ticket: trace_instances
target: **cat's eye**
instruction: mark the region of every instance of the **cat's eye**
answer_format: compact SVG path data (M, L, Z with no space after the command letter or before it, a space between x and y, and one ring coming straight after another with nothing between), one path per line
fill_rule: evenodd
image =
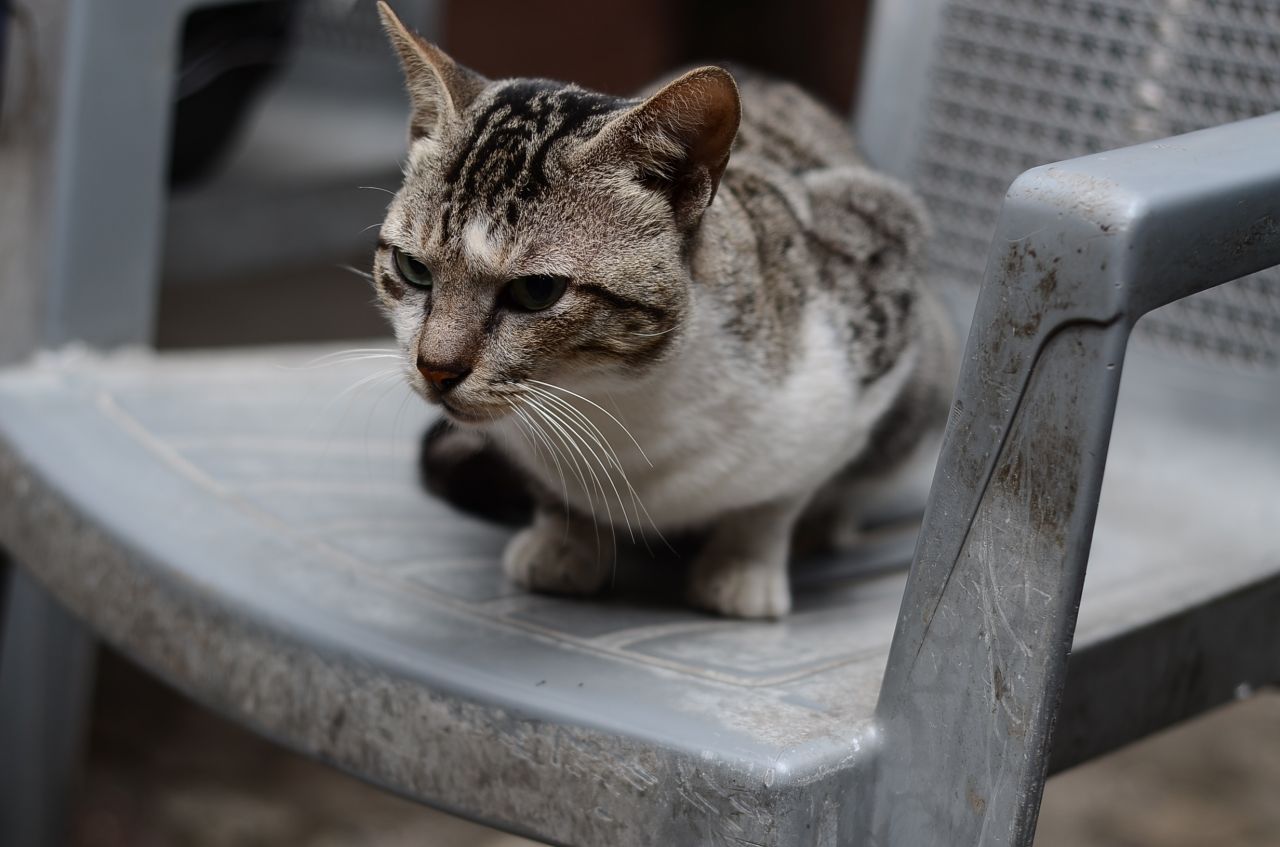
M409 284L422 289L431 290L433 283L432 274L427 266L419 260L405 253L397 248L393 248L394 262L402 278Z
M507 285L507 294L511 303L518 308L529 311L542 311L555 304L562 296L566 288L567 282L566 278L549 275L533 275L515 278Z

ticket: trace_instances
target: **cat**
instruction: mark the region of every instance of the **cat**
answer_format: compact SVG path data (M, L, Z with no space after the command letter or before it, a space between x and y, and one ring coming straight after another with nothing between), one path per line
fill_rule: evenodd
M502 564L509 579L532 590L586 595L602 588L613 570L618 538L659 545L666 534L696 532L702 540L689 571L688 599L703 609L741 618L779 618L791 609L787 566L796 529L831 537L856 530L859 512L877 482L902 465L946 417L952 368L950 320L924 282L925 214L908 190L866 168L840 119L789 83L716 67L698 67L634 100L540 79L487 80L405 27L384 2L381 17L404 72L411 105L409 153L402 186L388 207L374 258L374 286L403 354L411 387L443 411L444 419L426 440L427 473L506 465L502 508L519 516L524 495L532 517L507 544ZM486 497L483 478L467 476L471 504Z

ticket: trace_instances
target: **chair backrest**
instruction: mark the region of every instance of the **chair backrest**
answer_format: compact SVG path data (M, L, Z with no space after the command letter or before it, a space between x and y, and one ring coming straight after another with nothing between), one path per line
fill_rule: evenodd
M982 277L1000 203L1013 177L1033 166L1280 110L1280 4L1134 0L881 0L872 24L857 120L859 135L871 161L916 186L930 207L936 232L931 265L941 280L975 287ZM1176 303L1144 318L1134 335L1138 343L1157 344L1232 368L1280 370L1280 270L1273 269Z

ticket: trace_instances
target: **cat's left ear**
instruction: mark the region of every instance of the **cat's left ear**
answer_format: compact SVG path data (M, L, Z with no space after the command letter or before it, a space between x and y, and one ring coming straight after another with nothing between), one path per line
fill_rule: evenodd
M661 191L670 201L678 225L684 230L692 229L713 199L726 166L741 118L741 107L737 85L727 70L709 65L686 73L611 122L578 154L584 161L603 157L626 161L635 166L643 184Z
M410 126L411 139L434 138L480 94L488 83L486 78L460 65L437 47L406 27L387 3L379 0L378 9L384 28L399 57L412 107Z

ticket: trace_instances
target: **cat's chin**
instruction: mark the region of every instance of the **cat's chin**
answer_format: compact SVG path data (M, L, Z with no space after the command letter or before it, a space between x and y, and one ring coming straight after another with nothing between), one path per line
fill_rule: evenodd
M443 411L444 417L454 424L473 427L490 423L504 416L506 410L497 408L482 408L462 407L438 398L436 402Z

